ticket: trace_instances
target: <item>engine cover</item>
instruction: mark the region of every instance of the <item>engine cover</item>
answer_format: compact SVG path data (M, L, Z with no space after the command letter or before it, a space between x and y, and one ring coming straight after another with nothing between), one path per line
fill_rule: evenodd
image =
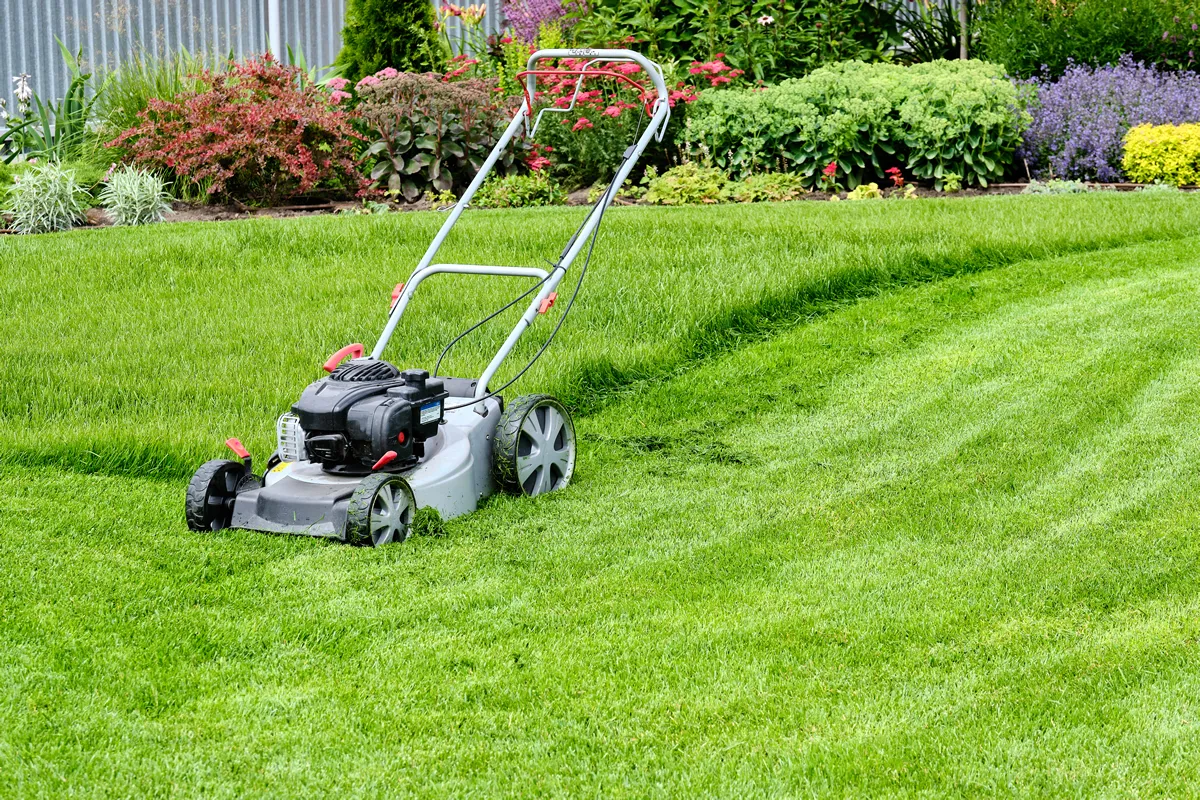
M309 460L319 462L327 472L351 475L367 474L386 453L393 450L397 456L382 469L394 471L412 467L424 454L423 442L436 435L443 416L444 400L448 395L441 380L429 378L428 371L414 369L401 371L389 363L372 359L356 359L339 365L327 378L309 385L292 409L305 433L305 451Z

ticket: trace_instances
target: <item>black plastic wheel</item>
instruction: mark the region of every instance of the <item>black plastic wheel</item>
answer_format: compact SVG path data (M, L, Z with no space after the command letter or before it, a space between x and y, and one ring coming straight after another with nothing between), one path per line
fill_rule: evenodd
M350 498L344 533L345 542L356 545L379 546L393 542L403 542L408 536L416 509L415 497L409 483L403 477L382 473L375 473L364 478Z
M562 488L568 484L573 473L576 454L575 430L569 412L558 400L548 395L523 395L506 407L499 420L493 446L493 478L502 489L510 493L534 496Z
M196 531L214 531L229 527L232 519L234 500L238 494L251 488L257 488L259 484L255 477L247 473L245 466L241 462L226 460L211 460L202 465L193 476L187 489L185 515L189 529Z

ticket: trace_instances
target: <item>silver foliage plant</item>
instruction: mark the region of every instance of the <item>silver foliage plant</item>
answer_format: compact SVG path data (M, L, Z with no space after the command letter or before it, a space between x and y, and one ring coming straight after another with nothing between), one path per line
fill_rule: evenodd
M114 225L140 225L161 222L171 210L170 199L161 180L151 173L127 165L116 169L112 172L100 194L100 199Z
M34 234L69 230L82 220L89 194L77 181L74 171L61 167L58 163L46 162L35 165L16 177L15 182L8 195L8 204L4 211L13 218L12 226L19 234Z

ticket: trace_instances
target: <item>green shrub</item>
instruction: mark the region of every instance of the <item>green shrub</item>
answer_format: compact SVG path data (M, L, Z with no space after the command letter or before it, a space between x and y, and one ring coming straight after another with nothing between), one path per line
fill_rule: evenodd
M114 225L139 225L160 222L172 208L162 180L153 174L127 165L114 171L100 193L100 199Z
M524 175L495 176L486 180L471 200L471 205L478 208L511 208L554 205L565 201L566 195L559 185L543 170Z
M782 162L787 170L803 174L809 187L819 180L819 172L834 160L851 188L870 178L884 179L886 168L898 164L918 179L934 181L940 189L946 173L958 173L967 184L987 185L1003 176L1029 120L1020 91L1006 77L1001 67L977 61L938 61L910 66L848 62L817 70L804 78L786 81L776 87L754 91L710 90L702 93L690 111L684 140L736 178L770 170Z
M495 102L495 80L477 79L445 83L438 74L396 73L389 69L358 85L357 124L370 143L364 154L372 181L395 197L402 196L411 203L427 191L443 192L466 186L472 180L502 132L507 121L507 110ZM516 168L516 155L510 146L495 165L501 176Z
M182 50L165 58L159 58L136 53L102 76L103 90L97 98L95 111L98 122L110 139L140 123L139 114L147 109L151 99L174 101L183 94L199 92L203 85L197 76L208 67L204 59Z
M69 230L82 220L89 196L77 181L74 172L53 162L44 162L35 165L18 175L8 194L8 202L5 212L13 218L12 226L19 234L32 234Z
M593 46L606 46L612 42L633 40L636 48L661 61L722 58L755 78L772 80L801 75L824 64L853 59L868 61L884 59L893 45L899 42L894 16L874 0L760 0L751 4L712 0L596 0L579 6L587 9L570 33L580 42ZM772 21L765 24L759 21L765 16Z
M1162 183L1177 186L1200 184L1200 124L1177 125L1142 125L1132 128L1126 136L1123 163L1124 170L1130 180L1141 183Z
M342 76L355 82L388 66L403 71L422 73L439 69L444 59L441 44L435 31L436 17L432 3L427 0L348 0L343 32L343 47L337 59L337 66Z
M798 199L809 192L803 185L803 178L799 175L787 173L767 173L749 176L743 180L729 183L724 190L724 197L735 202L778 202Z
M667 205L713 204L721 201L728 180L721 170L688 162L671 169L649 181L647 191L644 197L645 201L652 204Z
M1022 194L1035 194L1052 195L1085 193L1089 190L1085 182L1070 180L1051 180L1044 182L1033 180L1022 190Z
M991 61L1004 64L1012 74L1029 77L1039 74L1044 68L1052 75L1060 75L1071 62L1090 65L1116 64L1126 54L1134 60L1175 69L1195 68L1194 52L1200 49L1200 34L1193 28L1200 20L1195 0L1000 0L978 4L977 14L979 35L978 54Z
M846 199L852 201L883 199L883 195L877 183L872 182L861 184L847 194Z

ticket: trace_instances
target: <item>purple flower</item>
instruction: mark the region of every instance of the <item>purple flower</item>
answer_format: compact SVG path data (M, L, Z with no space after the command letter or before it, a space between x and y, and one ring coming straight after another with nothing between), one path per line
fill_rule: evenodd
M542 26L557 22L567 28L574 22L567 15L587 12L586 0L504 0L503 9L507 24L512 28L518 39L528 43L534 43Z
M1137 124L1175 124L1200 122L1200 75L1188 72L1167 72L1135 62L1126 55L1118 64L1095 68L1071 63L1059 80L1053 80L1047 75L1025 82L1038 90L1030 109L1033 119L1018 154L1026 159L1035 176L1112 181L1122 180L1121 165L1124 135Z

